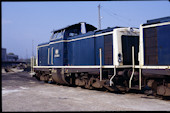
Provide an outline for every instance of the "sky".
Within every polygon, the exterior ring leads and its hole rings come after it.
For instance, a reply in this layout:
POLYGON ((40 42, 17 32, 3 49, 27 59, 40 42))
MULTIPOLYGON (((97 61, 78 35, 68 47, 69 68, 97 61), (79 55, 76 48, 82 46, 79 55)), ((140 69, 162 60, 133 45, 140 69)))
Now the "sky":
POLYGON ((1 43, 1 47, 7 49, 7 53, 11 52, 19 56, 19 58, 29 58, 33 55, 36 56, 36 49, 37 45, 41 43, 48 42, 52 34, 51 31, 57 29, 58 29, 77 23, 81 22, 85 22, 94 26, 98 28, 98 5, 101 5, 100 13, 101 17, 101 29, 104 29, 108 27, 122 26, 123 27, 135 27, 139 28, 140 24, 146 23, 147 20, 170 16, 170 2, 165 0, 163 1, 70 1, 72 2, 66 1, 63 2, 59 1, 53 1, 49 2, 45 1, 37 2, 1 2, 1 43))

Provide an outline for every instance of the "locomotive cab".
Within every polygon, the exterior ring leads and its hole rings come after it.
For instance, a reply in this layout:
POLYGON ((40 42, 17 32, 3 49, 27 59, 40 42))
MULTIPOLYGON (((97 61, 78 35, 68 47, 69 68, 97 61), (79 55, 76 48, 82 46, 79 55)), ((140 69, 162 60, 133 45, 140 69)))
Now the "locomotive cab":
POLYGON ((79 36, 77 35, 82 35, 90 31, 93 31, 97 29, 93 26, 84 22, 80 22, 80 23, 65 27, 57 30, 53 30, 52 32, 52 36, 50 37, 50 41, 46 43, 39 44, 37 48, 37 65, 40 66, 63 66, 68 65, 67 46, 67 41, 72 37, 79 36))
POLYGON ((139 29, 135 28, 118 28, 114 30, 113 31, 113 41, 114 45, 113 43, 114 51, 115 51, 114 54, 114 64, 118 66, 127 65, 132 65, 132 57, 133 59, 132 52, 132 47, 134 47, 134 55, 135 65, 139 65, 138 57, 139 47, 139 29))

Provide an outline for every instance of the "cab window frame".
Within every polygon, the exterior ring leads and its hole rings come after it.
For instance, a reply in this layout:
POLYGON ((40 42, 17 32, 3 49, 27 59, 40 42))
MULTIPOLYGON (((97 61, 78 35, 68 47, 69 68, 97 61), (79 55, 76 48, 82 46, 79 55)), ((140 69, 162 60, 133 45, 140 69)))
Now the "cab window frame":
POLYGON ((64 37, 65 29, 57 32, 53 32, 52 36, 51 36, 50 40, 62 39, 64 37))

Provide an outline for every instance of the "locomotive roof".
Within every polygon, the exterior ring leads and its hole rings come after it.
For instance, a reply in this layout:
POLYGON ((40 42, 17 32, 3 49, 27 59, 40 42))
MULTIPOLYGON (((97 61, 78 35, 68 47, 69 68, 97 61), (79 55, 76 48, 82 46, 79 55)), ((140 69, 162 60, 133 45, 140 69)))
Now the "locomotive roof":
POLYGON ((98 30, 96 30, 96 34, 98 34, 108 32, 113 31, 113 29, 118 28, 122 28, 118 26, 114 27, 109 27, 104 29, 98 30))
MULTIPOLYGON (((112 29, 121 28, 125 28, 123 27, 118 26, 114 27, 109 27, 104 29, 98 30, 93 26, 89 24, 85 24, 88 25, 95 29, 95 30, 87 32, 88 33, 78 35, 71 38, 77 38, 85 36, 90 36, 91 35, 104 33, 109 32, 114 30, 112 29)), ((82 23, 77 23, 79 24, 73 24, 75 25, 68 26, 64 28, 52 31, 53 32, 61 31, 62 30, 67 29, 71 29, 72 27, 76 28, 74 27, 79 26, 77 25, 82 23)), ((38 46, 45 45, 45 44, 49 44, 49 42, 44 43, 38 44, 38 46)))
POLYGON ((156 18, 158 19, 147 20, 147 23, 143 24, 142 26, 153 24, 166 22, 170 22, 170 16, 166 16, 168 17, 156 18))
POLYGON ((71 25, 67 25, 69 26, 65 27, 55 30, 51 31, 54 32, 56 32, 61 31, 65 29, 69 29, 75 27, 79 27, 81 23, 85 23, 86 25, 86 29, 91 29, 96 30, 97 28, 90 24, 88 24, 85 22, 81 22, 71 25))

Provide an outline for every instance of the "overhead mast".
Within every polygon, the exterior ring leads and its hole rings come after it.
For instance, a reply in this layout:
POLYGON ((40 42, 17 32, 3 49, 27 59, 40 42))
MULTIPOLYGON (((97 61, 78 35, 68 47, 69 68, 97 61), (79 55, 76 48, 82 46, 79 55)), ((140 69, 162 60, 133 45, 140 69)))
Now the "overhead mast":
POLYGON ((99 18, 98 22, 99 20, 98 26, 98 30, 102 29, 101 28, 101 20, 100 13, 100 9, 101 7, 99 3, 98 8, 98 20, 99 18))

